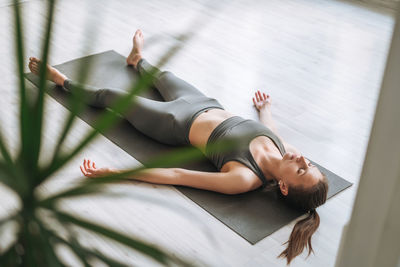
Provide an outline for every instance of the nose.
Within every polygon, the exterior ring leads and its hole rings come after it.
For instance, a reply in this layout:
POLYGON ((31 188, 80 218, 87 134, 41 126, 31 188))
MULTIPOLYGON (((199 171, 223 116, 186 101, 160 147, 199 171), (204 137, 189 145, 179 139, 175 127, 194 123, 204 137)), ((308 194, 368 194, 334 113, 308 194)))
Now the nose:
POLYGON ((305 158, 301 155, 296 158, 296 162, 299 162, 306 163, 306 162, 305 158))

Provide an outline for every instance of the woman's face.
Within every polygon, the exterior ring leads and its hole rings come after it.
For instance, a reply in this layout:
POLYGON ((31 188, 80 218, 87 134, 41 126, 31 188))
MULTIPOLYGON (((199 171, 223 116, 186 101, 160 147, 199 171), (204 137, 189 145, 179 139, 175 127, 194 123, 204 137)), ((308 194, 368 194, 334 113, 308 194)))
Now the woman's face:
POLYGON ((298 155, 293 153, 287 152, 283 157, 280 166, 280 171, 281 183, 283 183, 290 188, 292 186, 298 186, 302 185, 303 187, 308 188, 313 186, 318 183, 319 180, 323 178, 322 174, 316 166, 311 163, 301 155, 298 155))

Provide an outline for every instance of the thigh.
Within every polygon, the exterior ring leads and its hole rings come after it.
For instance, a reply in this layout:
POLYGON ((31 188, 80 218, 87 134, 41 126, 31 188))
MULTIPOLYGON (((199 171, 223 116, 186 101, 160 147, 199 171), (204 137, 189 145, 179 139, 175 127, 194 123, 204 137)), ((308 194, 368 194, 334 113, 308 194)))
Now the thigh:
POLYGON ((153 73, 153 84, 161 94, 165 101, 171 101, 183 97, 205 97, 205 95, 192 85, 185 81, 181 79, 172 73, 168 71, 161 71, 152 65, 143 58, 138 64, 138 70, 141 75, 153 73))
POLYGON ((185 136, 176 128, 177 112, 179 104, 178 101, 164 102, 156 101, 138 96, 133 97, 131 105, 127 111, 122 114, 135 128, 144 134, 162 143, 173 145, 186 144, 185 136))
POLYGON ((154 83, 156 87, 166 101, 170 101, 179 98, 194 98, 199 97, 203 98, 206 97, 204 94, 192 85, 185 81, 181 79, 172 73, 168 71, 162 73, 154 83))

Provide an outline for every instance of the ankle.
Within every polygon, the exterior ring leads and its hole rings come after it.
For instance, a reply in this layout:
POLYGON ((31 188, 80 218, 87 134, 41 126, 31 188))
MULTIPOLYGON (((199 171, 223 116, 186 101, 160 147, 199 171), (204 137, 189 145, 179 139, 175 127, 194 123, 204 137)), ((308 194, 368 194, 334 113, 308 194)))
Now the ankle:
POLYGON ((142 58, 141 54, 138 53, 137 55, 136 53, 131 56, 131 54, 127 59, 127 61, 126 59, 128 65, 133 65, 135 68, 139 62, 142 58))
POLYGON ((68 79, 66 76, 62 77, 60 80, 60 84, 58 85, 63 86, 64 86, 65 81, 68 79))
POLYGON ((137 60, 135 62, 135 68, 137 68, 139 64, 142 60, 143 59, 141 55, 139 53, 137 60))
POLYGON ((131 60, 129 63, 130 65, 134 65, 132 66, 137 69, 138 65, 142 58, 140 54, 136 54, 131 60))

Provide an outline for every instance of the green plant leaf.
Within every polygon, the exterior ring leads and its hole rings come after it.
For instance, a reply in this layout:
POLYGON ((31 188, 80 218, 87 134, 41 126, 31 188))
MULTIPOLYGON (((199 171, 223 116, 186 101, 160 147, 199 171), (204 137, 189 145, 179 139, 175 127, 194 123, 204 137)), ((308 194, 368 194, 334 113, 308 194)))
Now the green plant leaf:
POLYGON ((91 251, 85 250, 85 252, 89 255, 90 255, 95 258, 96 258, 109 266, 118 267, 128 267, 128 265, 122 263, 117 261, 116 260, 106 256, 102 253, 97 250, 91 251))
POLYGON ((26 89, 24 75, 24 58, 23 35, 23 27, 21 19, 20 10, 20 5, 18 0, 14 0, 14 12, 15 40, 16 53, 18 76, 19 80, 20 118, 20 132, 21 144, 20 155, 19 157, 21 162, 25 158, 29 158, 29 151, 27 151, 29 146, 29 138, 28 134, 30 127, 29 115, 31 111, 26 96, 26 89))
POLYGON ((4 140, 5 140, 1 131, 1 128, 0 131, 0 151, 3 158, 8 166, 13 166, 14 164, 13 160, 12 159, 8 149, 4 140))
POLYGON ((71 241, 70 243, 69 241, 62 239, 63 238, 57 236, 56 238, 65 245, 69 247, 75 254, 75 255, 79 257, 82 262, 83 262, 85 266, 89 267, 91 266, 89 262, 88 262, 86 258, 91 255, 90 254, 90 253, 80 245, 78 241, 72 236, 71 241))
POLYGON ((24 179, 22 174, 15 165, 11 165, 4 162, 0 161, 0 182, 16 193, 20 196, 24 195, 29 189, 29 188, 24 179))
POLYGON ((77 247, 75 244, 74 246, 74 242, 69 242, 60 236, 50 229, 48 229, 43 225, 41 225, 42 230, 46 235, 49 238, 47 239, 51 239, 54 243, 60 243, 66 246, 72 250, 78 258, 82 261, 85 266, 85 267, 89 267, 91 265, 87 262, 86 257, 86 253, 78 248, 77 247))
POLYGON ((2 162, 0 162, 0 182, 2 183, 10 189, 16 192, 18 192, 18 190, 13 182, 14 182, 13 179, 12 173, 9 168, 9 167, 6 163, 2 162), (10 174, 11 172, 11 176, 10 174))
POLYGON ((44 97, 46 86, 47 67, 48 57, 50 49, 50 44, 52 29, 55 4, 55 0, 48 0, 45 35, 42 52, 40 68, 39 75, 39 85, 38 87, 39 91, 37 97, 34 102, 33 111, 30 118, 32 121, 32 128, 30 132, 24 133, 29 135, 30 144, 29 159, 26 163, 27 170, 33 173, 33 177, 37 180, 32 184, 37 185, 42 181, 37 177, 38 169, 38 163, 41 143, 42 131, 43 118, 44 104, 44 97))
POLYGON ((104 187, 102 187, 98 185, 93 185, 95 186, 77 186, 70 189, 54 195, 46 198, 38 202, 38 205, 49 209, 53 209, 52 208, 55 202, 63 198, 69 198, 73 197, 86 196, 94 194, 97 194, 101 192, 104 192, 104 187))
POLYGON ((61 267, 65 266, 59 259, 57 255, 55 253, 55 248, 53 244, 51 244, 52 238, 53 240, 53 235, 49 232, 46 230, 44 226, 40 220, 35 220, 38 225, 40 229, 40 237, 42 246, 39 248, 44 251, 43 252, 45 256, 47 266, 57 267, 61 266, 61 267))
POLYGON ((22 262, 22 258, 21 257, 17 252, 15 245, 10 247, 0 255, 0 262, 2 265, 3 266, 20 266, 22 262))
POLYGON ((62 238, 57 236, 58 240, 65 245, 69 246, 77 256, 79 256, 82 261, 84 262, 85 266, 91 266, 87 260, 86 261, 86 257, 91 258, 96 258, 109 266, 118 267, 125 267, 129 266, 116 260, 106 256, 101 252, 97 250, 93 250, 86 248, 82 247, 79 242, 75 239, 74 235, 72 234, 70 239, 72 241, 68 241, 62 238))
POLYGON ((187 262, 168 254, 157 248, 147 244, 144 242, 124 235, 117 232, 86 220, 78 218, 60 211, 54 210, 55 215, 64 223, 70 223, 95 233, 102 235, 127 246, 150 257, 160 263, 168 266, 171 261, 181 264, 183 266, 192 266, 187 262))

